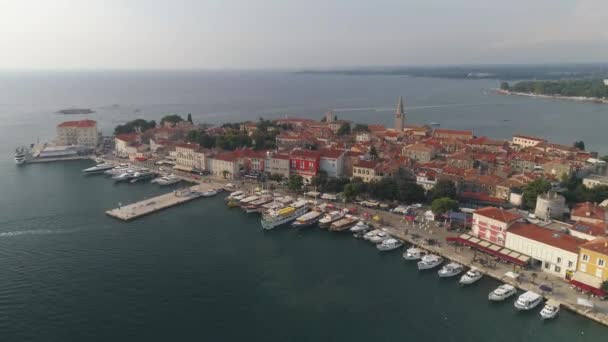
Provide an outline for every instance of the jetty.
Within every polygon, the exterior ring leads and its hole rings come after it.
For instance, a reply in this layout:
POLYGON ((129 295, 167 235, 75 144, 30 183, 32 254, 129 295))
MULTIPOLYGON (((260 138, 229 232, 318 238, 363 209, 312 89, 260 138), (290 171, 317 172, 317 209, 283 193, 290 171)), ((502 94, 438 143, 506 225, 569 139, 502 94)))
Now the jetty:
POLYGON ((202 183, 186 188, 180 189, 148 199, 123 206, 106 211, 107 215, 123 221, 129 221, 181 204, 203 197, 204 191, 223 189, 222 184, 216 183, 202 183))

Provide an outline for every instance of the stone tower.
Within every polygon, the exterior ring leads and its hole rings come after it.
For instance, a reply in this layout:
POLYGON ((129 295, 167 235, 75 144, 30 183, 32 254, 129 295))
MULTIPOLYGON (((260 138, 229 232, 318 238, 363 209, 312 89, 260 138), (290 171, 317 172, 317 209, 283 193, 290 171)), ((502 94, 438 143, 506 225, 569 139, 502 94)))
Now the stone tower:
POLYGON ((401 97, 400 95, 397 107, 395 112, 394 123, 394 129, 399 132, 403 132, 403 130, 405 126, 405 114, 402 95, 401 97))

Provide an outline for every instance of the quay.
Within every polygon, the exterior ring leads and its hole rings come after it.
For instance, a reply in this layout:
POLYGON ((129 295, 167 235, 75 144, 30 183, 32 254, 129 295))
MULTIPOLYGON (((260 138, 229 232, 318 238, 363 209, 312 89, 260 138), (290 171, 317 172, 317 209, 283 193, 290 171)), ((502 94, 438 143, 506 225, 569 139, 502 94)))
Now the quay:
POLYGON ((172 192, 168 193, 127 205, 106 211, 106 214, 117 219, 124 221, 129 221, 181 204, 203 197, 202 195, 204 191, 222 189, 224 185, 217 183, 201 183, 187 188, 175 190, 172 192))

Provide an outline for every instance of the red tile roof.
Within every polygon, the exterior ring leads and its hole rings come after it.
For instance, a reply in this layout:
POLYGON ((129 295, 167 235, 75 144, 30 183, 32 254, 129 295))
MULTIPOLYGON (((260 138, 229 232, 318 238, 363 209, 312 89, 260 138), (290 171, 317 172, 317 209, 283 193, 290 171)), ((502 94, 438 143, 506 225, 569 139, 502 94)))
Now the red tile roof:
POLYGON ((591 250, 604 255, 608 255, 608 238, 598 238, 580 245, 580 248, 583 248, 591 250))
POLYGON ((463 199, 467 199, 481 201, 489 203, 494 203, 498 205, 506 203, 506 200, 503 200, 503 199, 490 196, 484 193, 474 192, 464 192, 460 193, 459 198, 463 199))
POLYGON ((117 139, 126 142, 132 142, 138 140, 138 135, 134 133, 130 133, 132 134, 120 134, 115 137, 117 139))
POLYGON ((505 223, 508 223, 516 220, 521 219, 521 216, 511 212, 501 209, 494 207, 487 207, 480 209, 476 210, 474 213, 491 219, 505 223))
POLYGON ((339 158, 341 156, 345 153, 345 151, 340 149, 320 149, 319 151, 321 155, 322 158, 335 159, 339 158))
POLYGON ((592 236, 605 236, 607 231, 606 229, 607 227, 605 223, 594 223, 579 221, 572 226, 572 230, 586 234, 592 236))
POLYGON ((96 121, 92 120, 82 120, 78 121, 66 121, 61 123, 56 127, 70 127, 81 128, 92 127, 96 126, 96 121))
POLYGON ((574 206, 570 216, 583 217, 605 221, 605 209, 594 204, 589 202, 585 202, 583 203, 579 203, 574 206))
POLYGON ((578 248, 586 242, 586 240, 580 239, 567 234, 562 233, 533 224, 519 223, 519 222, 512 225, 507 232, 549 245, 567 251, 578 254, 578 248))
POLYGON ((309 150, 296 149, 291 152, 291 157, 296 157, 313 158, 317 159, 316 158, 320 157, 320 153, 319 151, 309 150))
POLYGON ((473 136, 473 132, 472 131, 464 130, 460 130, 442 129, 436 129, 433 131, 433 135, 437 134, 446 135, 467 135, 472 137, 473 136))

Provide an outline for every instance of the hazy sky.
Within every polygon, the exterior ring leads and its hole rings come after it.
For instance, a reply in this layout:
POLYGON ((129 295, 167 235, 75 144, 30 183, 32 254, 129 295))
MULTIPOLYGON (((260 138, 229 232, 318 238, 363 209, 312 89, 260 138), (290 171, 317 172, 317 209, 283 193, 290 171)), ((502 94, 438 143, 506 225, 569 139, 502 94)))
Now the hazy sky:
POLYGON ((507 63, 601 62, 608 60, 608 0, 230 0, 0 0, 0 69, 88 69, 93 68, 116 69, 132 68, 155 69, 285 68, 384 65, 507 63))

